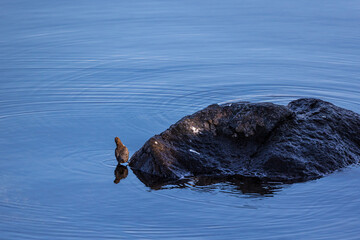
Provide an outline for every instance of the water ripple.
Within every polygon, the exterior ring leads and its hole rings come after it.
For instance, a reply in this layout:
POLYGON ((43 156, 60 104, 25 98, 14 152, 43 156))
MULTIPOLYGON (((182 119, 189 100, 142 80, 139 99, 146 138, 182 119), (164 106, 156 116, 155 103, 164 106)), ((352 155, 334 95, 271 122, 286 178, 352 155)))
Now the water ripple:
POLYGON ((289 185, 280 185, 262 194, 247 192, 230 182, 215 183, 200 187, 193 180, 159 190, 148 189, 131 171, 118 185, 113 183, 116 164, 114 156, 114 137, 119 135, 132 154, 150 137, 161 132, 183 117, 214 103, 227 103, 239 101, 286 103, 300 97, 316 97, 360 113, 360 106, 358 4, 354 1, 298 2, 277 1, 270 4, 260 1, 184 1, 124 1, 110 2, 81 0, 76 2, 65 1, 57 5, 44 1, 34 1, 29 4, 16 1, 0 1, 1 22, 0 57, 0 235, 2 239, 194 239, 358 239, 360 226, 359 166, 351 167, 314 181, 289 185))

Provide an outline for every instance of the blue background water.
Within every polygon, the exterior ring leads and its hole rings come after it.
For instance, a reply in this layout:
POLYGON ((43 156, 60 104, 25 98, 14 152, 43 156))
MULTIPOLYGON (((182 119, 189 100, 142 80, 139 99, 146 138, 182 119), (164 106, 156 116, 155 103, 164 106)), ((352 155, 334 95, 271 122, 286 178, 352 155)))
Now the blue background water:
POLYGON ((118 184, 114 185, 114 137, 119 136, 133 154, 151 136, 164 130, 177 120, 210 104, 244 100, 255 102, 268 101, 283 104, 300 97, 317 97, 360 113, 360 1, 307 1, 219 0, 205 1, 99 1, 35 1, 1 0, 0 8, 0 239, 114 239, 129 238, 150 239, 358 239, 360 235, 360 167, 353 166, 316 181, 283 186, 271 194, 264 195, 243 193, 235 187, 226 183, 200 187, 189 185, 185 188, 166 189, 155 191, 144 186, 132 172, 118 184))

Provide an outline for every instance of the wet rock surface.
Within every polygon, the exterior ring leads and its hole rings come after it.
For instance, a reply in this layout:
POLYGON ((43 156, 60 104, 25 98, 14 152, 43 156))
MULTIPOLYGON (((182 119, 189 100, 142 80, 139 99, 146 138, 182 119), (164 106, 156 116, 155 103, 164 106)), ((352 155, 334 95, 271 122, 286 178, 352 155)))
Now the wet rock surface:
POLYGON ((227 179, 235 176, 247 179, 257 179, 263 181, 299 182, 321 177, 336 170, 358 162, 360 158, 360 118, 358 114, 318 99, 300 99, 291 102, 286 106, 269 103, 254 103, 242 102, 220 105, 215 104, 183 118, 161 134, 152 137, 132 156, 129 165, 137 176, 145 181, 148 186, 155 185, 159 186, 172 181, 192 177, 207 179, 227 179))

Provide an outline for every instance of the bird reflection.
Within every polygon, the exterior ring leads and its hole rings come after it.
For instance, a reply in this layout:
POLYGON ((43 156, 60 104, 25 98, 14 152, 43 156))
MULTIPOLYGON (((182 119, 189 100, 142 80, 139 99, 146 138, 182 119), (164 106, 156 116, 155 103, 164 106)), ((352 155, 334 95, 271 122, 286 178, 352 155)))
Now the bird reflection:
POLYGON ((119 180, 125 179, 128 175, 128 170, 127 166, 126 166, 119 164, 118 164, 114 172, 115 178, 114 183, 117 184, 121 181, 119 180))

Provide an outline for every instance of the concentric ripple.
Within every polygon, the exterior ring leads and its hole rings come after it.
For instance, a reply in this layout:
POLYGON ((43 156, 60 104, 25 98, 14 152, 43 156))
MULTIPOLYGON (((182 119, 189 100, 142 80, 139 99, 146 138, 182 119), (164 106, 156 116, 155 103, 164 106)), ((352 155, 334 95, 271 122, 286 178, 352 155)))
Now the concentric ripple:
POLYGON ((63 1, 59 4, 42 0, 29 3, 15 0, 0 3, 0 217, 0 239, 7 239, 280 239, 357 239, 360 234, 359 167, 353 166, 318 180, 290 185, 277 185, 260 193, 242 188, 231 182, 223 182, 200 186, 190 181, 180 186, 170 186, 161 190, 148 189, 128 168, 128 174, 116 176, 115 146, 114 137, 119 136, 132 155, 150 137, 161 132, 183 117, 214 103, 226 103, 240 101, 286 103, 300 97, 317 97, 360 114, 360 68, 358 3, 354 1, 342 2, 331 0, 325 2, 301 1, 277 1, 270 4, 265 1, 109 1, 63 1), (117 176, 118 184, 113 183, 117 176))

